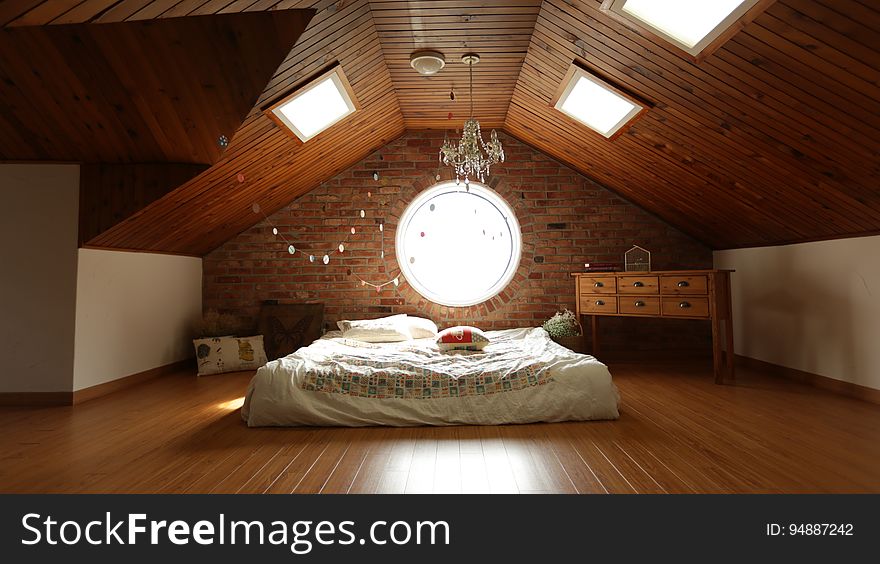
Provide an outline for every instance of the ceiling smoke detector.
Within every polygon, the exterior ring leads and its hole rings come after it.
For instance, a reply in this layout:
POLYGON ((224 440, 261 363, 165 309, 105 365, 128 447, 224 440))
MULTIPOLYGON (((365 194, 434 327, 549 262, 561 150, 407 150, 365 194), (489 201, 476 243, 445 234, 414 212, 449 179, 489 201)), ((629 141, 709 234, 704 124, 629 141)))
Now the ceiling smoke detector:
POLYGON ((445 67, 445 60, 443 55, 436 51, 427 50, 429 51, 418 51, 413 53, 410 58, 410 64, 420 75, 431 75, 435 74, 445 67))

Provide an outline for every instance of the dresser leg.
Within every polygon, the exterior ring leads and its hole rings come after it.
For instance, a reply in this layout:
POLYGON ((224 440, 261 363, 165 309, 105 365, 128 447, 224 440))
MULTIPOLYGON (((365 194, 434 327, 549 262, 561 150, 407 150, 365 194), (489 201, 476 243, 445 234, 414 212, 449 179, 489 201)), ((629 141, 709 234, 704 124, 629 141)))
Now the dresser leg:
POLYGON ((717 384, 724 384, 724 368, 722 364, 721 333, 721 323, 716 309, 716 314, 711 318, 712 330, 713 367, 715 382, 717 384))
POLYGON ((734 360, 733 343, 733 324, 728 321, 724 331, 727 333, 727 347, 726 362, 727 366, 725 366, 727 373, 725 375, 728 384, 732 384, 736 378, 736 373, 733 364, 734 360))
POLYGON ((732 318, 729 311, 725 324, 726 352, 726 376, 728 383, 733 383, 735 379, 735 366, 734 368, 735 357, 732 318))
POLYGON ((597 358, 600 353, 600 349, 598 327, 598 316, 592 314, 591 319, 591 327, 592 349, 592 355, 597 358))

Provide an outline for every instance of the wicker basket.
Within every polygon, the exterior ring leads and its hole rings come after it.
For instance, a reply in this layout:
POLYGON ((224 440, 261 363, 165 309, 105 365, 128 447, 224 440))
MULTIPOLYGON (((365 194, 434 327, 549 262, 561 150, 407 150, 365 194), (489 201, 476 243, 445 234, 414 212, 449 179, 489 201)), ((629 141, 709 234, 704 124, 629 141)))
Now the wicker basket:
POLYGON ((575 352, 583 354, 589 354, 588 345, 587 341, 584 335, 582 333, 581 335, 565 337, 560 337, 552 338, 555 342, 575 352))
POLYGON ((578 335, 574 336, 556 337, 551 337, 555 342, 575 352, 583 354, 589 354, 588 346, 580 320, 578 320, 578 335))

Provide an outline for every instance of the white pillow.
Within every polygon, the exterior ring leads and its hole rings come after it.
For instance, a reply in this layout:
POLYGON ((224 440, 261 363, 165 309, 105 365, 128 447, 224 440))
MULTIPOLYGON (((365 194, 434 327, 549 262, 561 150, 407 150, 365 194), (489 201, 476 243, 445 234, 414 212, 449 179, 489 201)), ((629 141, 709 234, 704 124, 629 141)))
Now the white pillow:
POLYGON ((230 337, 220 337, 197 339, 193 341, 196 352, 199 376, 219 373, 255 369, 265 365, 267 360, 264 348, 262 335, 240 338, 230 337))
POLYGON ((406 320, 407 316, 406 314, 397 314, 389 316, 375 319, 351 320, 343 320, 337 321, 337 326, 342 333, 354 328, 363 328, 378 327, 392 323, 406 320))
POLYGON ((371 343, 404 341, 412 339, 406 315, 401 314, 378 319, 350 321, 346 320, 338 321, 337 325, 343 333, 342 337, 371 343))
POLYGON ((435 338, 438 332, 438 328, 436 324, 429 319, 419 317, 407 316, 407 323, 413 339, 430 338, 435 338))

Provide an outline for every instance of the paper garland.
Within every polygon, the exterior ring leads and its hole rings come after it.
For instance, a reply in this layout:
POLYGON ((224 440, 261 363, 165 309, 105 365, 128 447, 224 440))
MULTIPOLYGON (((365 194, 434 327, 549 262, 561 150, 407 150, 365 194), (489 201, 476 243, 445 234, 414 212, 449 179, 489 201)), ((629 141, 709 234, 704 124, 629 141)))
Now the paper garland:
MULTIPOLYGON (((252 212, 261 214, 266 222, 271 226, 273 235, 280 236, 287 246, 287 250, 289 254, 293 255, 298 252, 303 255, 308 257, 309 261, 313 263, 316 261, 316 256, 321 256, 323 264, 329 264, 331 255, 344 252, 348 239, 341 242, 336 248, 326 252, 316 254, 305 251, 293 245, 271 220, 262 210, 258 203, 252 203, 252 212)), ((351 227, 350 234, 355 236, 356 232, 356 227, 351 227)), ((365 211, 361 210, 361 217, 365 217, 365 211)))
MULTIPOLYGON (((321 256, 321 262, 325 265, 329 265, 331 255, 344 253, 350 237, 340 242, 336 248, 324 253, 315 254, 296 247, 279 229, 263 211, 260 205, 254 201, 252 205, 252 211, 262 215, 265 221, 271 226, 273 235, 281 238, 287 246, 287 251, 290 255, 294 255, 298 252, 307 257, 310 263, 316 263, 317 256, 321 256)), ((385 282, 378 284, 370 282, 348 269, 347 274, 359 280, 362 286, 371 286, 378 293, 386 286, 393 285, 399 288, 400 280, 400 274, 385 282)), ((381 245, 380 258, 385 259, 384 228, 384 223, 379 223, 379 230, 382 234, 381 239, 381 245)), ((357 230, 353 225, 350 229, 350 236, 356 235, 357 230)), ((361 218, 366 218, 366 211, 362 208, 359 213, 361 218)), ((237 178, 239 182, 244 182, 244 176, 240 173, 237 178)), ((372 192, 368 192, 368 197, 372 196, 372 192)))

